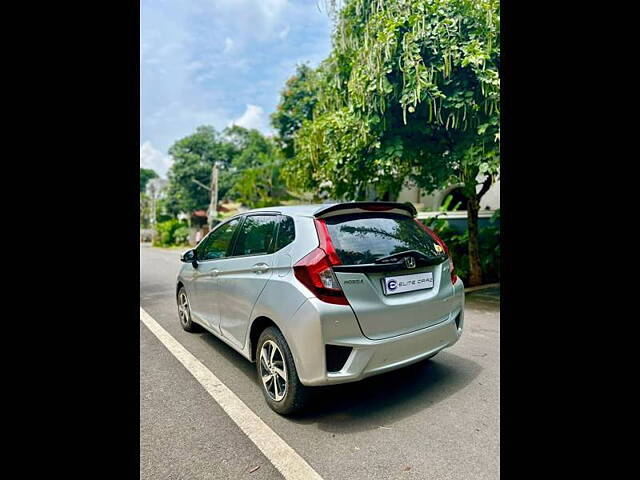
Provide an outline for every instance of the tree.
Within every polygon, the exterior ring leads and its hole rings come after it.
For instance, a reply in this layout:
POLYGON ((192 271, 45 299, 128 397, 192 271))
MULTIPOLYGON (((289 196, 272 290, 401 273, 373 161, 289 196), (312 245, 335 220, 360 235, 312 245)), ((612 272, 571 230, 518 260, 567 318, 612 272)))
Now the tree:
POLYGON ((303 121, 312 119, 313 110, 317 101, 316 72, 306 64, 301 64, 296 67, 296 73, 285 83, 285 88, 281 93, 281 100, 276 110, 271 116, 271 122, 278 135, 277 139, 285 157, 290 158, 294 156, 294 135, 302 125, 303 121))
POLYGON ((140 168, 140 193, 144 192, 148 181, 153 178, 157 178, 159 177, 157 173, 152 169, 142 168, 140 168))
POLYGON ((141 191, 140 194, 140 228, 148 228, 150 220, 150 206, 151 208, 150 200, 147 196, 145 192, 141 191))
POLYGON ((233 181, 233 185, 229 191, 229 196, 241 202, 251 208, 256 208, 274 205, 289 197, 280 176, 280 167, 281 159, 278 154, 278 150, 273 140, 264 136, 257 130, 253 129, 249 130, 237 126, 226 132, 226 138, 235 145, 236 151, 227 174, 233 181))
POLYGON ((287 163, 283 173, 288 184, 294 188, 314 190, 322 183, 329 185, 334 196, 355 199, 363 198, 370 186, 374 186, 380 199, 395 199, 405 181, 409 180, 428 192, 453 183, 461 183, 467 202, 469 234, 469 283, 473 286, 482 282, 482 271, 479 259, 477 220, 480 200, 499 173, 499 0, 414 0, 392 1, 348 0, 336 16, 331 55, 316 70, 317 101, 314 105, 312 119, 306 119, 293 135, 295 155, 287 163))
POLYGON ((262 137, 253 145, 249 144, 245 150, 232 162, 233 168, 240 168, 232 192, 238 200, 251 208, 257 208, 276 205, 289 198, 286 188, 280 174, 280 166, 282 159, 278 154, 278 150, 273 140, 262 137))
POLYGON ((210 190, 204 187, 210 185, 213 165, 216 161, 221 162, 223 166, 229 165, 232 155, 232 148, 222 139, 220 134, 211 126, 199 126, 195 133, 177 141, 169 148, 169 154, 174 158, 168 174, 169 182, 167 208, 174 214, 208 208, 210 200, 210 190))
POLYGON ((154 229, 153 237, 154 241, 157 234, 158 215, 159 211, 162 212, 164 205, 161 205, 161 201, 166 200, 167 186, 167 181, 160 178, 153 178, 147 182, 145 193, 145 195, 149 202, 148 207, 151 227, 154 229))
POLYGON ((195 133, 175 142, 169 151, 174 160, 169 172, 168 209, 174 213, 185 212, 208 208, 210 200, 210 189, 211 175, 214 162, 219 162, 218 199, 227 198, 238 200, 250 207, 258 207, 276 204, 288 197, 279 173, 280 161, 274 141, 264 136, 257 130, 234 125, 218 133, 213 127, 207 126, 198 127, 195 133))
POLYGON ((148 227, 150 221, 151 205, 151 200, 145 192, 148 182, 152 179, 159 178, 158 174, 152 169, 140 168, 140 225, 144 228, 148 227))

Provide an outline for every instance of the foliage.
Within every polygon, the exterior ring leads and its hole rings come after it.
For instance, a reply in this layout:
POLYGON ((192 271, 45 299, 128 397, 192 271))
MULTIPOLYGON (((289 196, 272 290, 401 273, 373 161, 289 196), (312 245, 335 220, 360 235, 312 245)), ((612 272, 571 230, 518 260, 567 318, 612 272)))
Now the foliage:
POLYGON ((195 183, 194 179, 208 187, 211 181, 211 172, 215 161, 220 162, 218 182, 218 199, 226 198, 239 201, 252 208, 276 204, 288 197, 279 173, 279 159, 276 146, 273 141, 254 129, 248 129, 234 125, 218 133, 212 126, 199 126, 195 133, 176 142, 169 151, 175 160, 168 175, 170 184, 167 207, 171 213, 190 212, 199 209, 207 210, 210 200, 210 191, 195 183))
POLYGON ((166 209, 167 200, 166 196, 167 190, 167 181, 158 177, 153 177, 146 182, 145 191, 140 193, 140 223, 143 228, 151 227, 153 220, 154 212, 156 221, 162 221, 171 218, 166 209))
POLYGON ((157 235, 153 246, 169 246, 183 244, 187 243, 189 232, 188 228, 185 223, 173 218, 162 222, 158 222, 157 227, 157 235))
POLYGON ((149 228, 150 223, 151 207, 151 203, 149 198, 145 192, 140 192, 140 228, 149 228))
MULTIPOLYGON (((479 229, 480 256, 485 282, 489 283, 500 281, 500 211, 497 209, 488 226, 479 229)), ((467 285, 469 277, 468 242, 469 233, 467 229, 462 233, 455 232, 445 219, 434 218, 423 221, 446 243, 452 256, 457 273, 467 285)))
POLYGON ((442 203, 442 204, 439 209, 439 211, 443 212, 452 211, 456 211, 461 207, 461 203, 459 202, 455 204, 451 207, 452 201, 453 203, 454 198, 453 194, 449 193, 445 198, 442 203))
POLYGON ((316 71, 317 82, 313 118, 305 120, 294 136, 295 156, 286 166, 285 177, 292 188, 317 189, 322 182, 329 181, 334 197, 359 198, 370 184, 375 184, 380 197, 394 197, 408 178, 428 192, 450 183, 464 182, 466 192, 474 196, 478 175, 498 173, 499 107, 499 2, 495 0, 348 0, 337 15, 332 52, 316 71))
POLYGON ((177 141, 170 147, 169 153, 173 158, 173 162, 169 171, 168 210, 174 214, 208 208, 210 200, 210 191, 195 183, 194 179, 208 187, 211 182, 211 173, 214 162, 221 162, 223 166, 228 166, 233 155, 233 145, 229 142, 225 142, 214 128, 210 126, 199 126, 195 133, 177 141))
POLYGON ((240 126, 233 125, 223 130, 221 138, 225 145, 229 160, 220 171, 219 178, 218 194, 220 199, 227 198, 237 200, 237 192, 233 192, 233 188, 244 169, 252 165, 254 159, 260 152, 265 150, 264 144, 265 140, 258 130, 250 130, 240 126))
POLYGON ((282 151, 286 159, 294 156, 294 146, 293 141, 295 132, 300 128, 305 120, 311 120, 314 108, 317 101, 316 86, 316 72, 306 64, 296 66, 296 73, 285 83, 285 88, 281 93, 281 100, 276 111, 271 116, 271 122, 277 133, 282 151))
POLYGON ((233 127, 236 152, 228 172, 224 173, 226 177, 232 179, 232 185, 229 191, 229 197, 244 204, 250 208, 255 208, 279 204, 283 200, 289 197, 280 176, 280 159, 278 150, 273 140, 264 136, 256 129, 248 130, 241 127, 233 127))
POLYGON ((317 68, 312 90, 317 97, 310 120, 306 118, 293 136, 295 155, 287 162, 283 174, 288 186, 293 189, 318 191, 322 185, 329 188, 331 197, 348 200, 369 197, 374 187, 377 199, 395 199, 405 181, 414 184, 428 193, 451 184, 460 184, 466 202, 469 230, 470 285, 482 283, 482 271, 479 251, 477 222, 480 200, 499 174, 500 0, 347 0, 343 2, 329 0, 335 20, 331 55, 317 68))
POLYGON ((142 193, 145 191, 147 183, 150 179, 159 177, 157 173, 152 169, 140 168, 140 192, 142 193))
POLYGON ((278 166, 272 163, 264 163, 266 164, 245 170, 239 178, 233 188, 238 200, 251 208, 258 208, 280 204, 282 200, 288 198, 284 185, 281 179, 278 166))
POLYGON ((175 244, 180 245, 184 244, 184 245, 188 244, 190 231, 186 224, 177 228, 173 233, 174 240, 175 244))

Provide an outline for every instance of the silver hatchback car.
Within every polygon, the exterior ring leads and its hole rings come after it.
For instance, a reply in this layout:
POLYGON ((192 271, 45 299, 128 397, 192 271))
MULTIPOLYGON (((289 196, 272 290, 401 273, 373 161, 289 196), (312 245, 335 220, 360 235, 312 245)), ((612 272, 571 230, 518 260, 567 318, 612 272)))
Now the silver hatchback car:
POLYGON ((309 387, 356 381, 429 358, 460 339, 464 321, 464 286, 456 274, 446 246, 434 233, 415 218, 417 212, 412 205, 392 202, 352 202, 346 203, 265 208, 237 215, 216 226, 196 247, 183 253, 176 291, 180 323, 185 330, 193 331, 203 327, 256 364, 258 378, 266 400, 272 409, 282 415, 302 409, 309 394, 309 387))

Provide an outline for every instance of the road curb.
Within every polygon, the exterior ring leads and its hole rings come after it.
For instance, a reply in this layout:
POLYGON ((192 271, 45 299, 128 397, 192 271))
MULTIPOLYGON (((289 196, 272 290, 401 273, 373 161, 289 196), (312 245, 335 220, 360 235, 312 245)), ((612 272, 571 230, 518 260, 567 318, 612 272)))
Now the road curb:
POLYGON ((500 287, 500 283, 491 283, 493 284, 488 284, 471 287, 465 288, 464 291, 465 293, 469 293, 473 292, 487 289, 491 288, 500 287))

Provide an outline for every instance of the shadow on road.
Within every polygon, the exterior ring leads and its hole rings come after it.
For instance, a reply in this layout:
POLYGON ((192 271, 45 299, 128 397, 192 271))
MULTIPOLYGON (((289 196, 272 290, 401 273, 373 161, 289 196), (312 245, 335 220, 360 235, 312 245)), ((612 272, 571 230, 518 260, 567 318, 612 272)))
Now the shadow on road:
POLYGON ((463 388, 476 378, 482 369, 477 363, 447 352, 441 352, 434 358, 395 371, 369 378, 359 382, 318 388, 315 397, 314 404, 307 413, 291 418, 292 421, 304 424, 316 423, 319 429, 334 433, 343 433, 375 429, 393 424, 397 421, 429 408, 463 388))
MULTIPOLYGON (((473 361, 443 350, 434 358, 398 370, 365 379, 359 382, 323 387, 315 387, 312 403, 304 414, 288 417, 291 421, 302 424, 316 424, 319 429, 333 433, 353 432, 376 429, 382 426, 387 426, 423 410, 427 409, 457 392, 473 381, 483 368, 473 361)), ((200 333, 200 338, 247 377, 253 383, 259 388, 254 364, 249 362, 237 352, 209 333, 200 333)))

